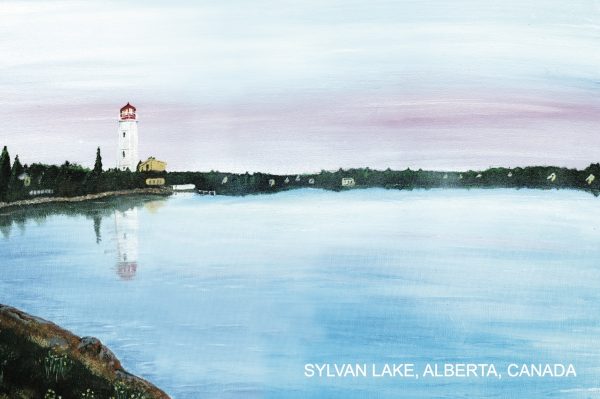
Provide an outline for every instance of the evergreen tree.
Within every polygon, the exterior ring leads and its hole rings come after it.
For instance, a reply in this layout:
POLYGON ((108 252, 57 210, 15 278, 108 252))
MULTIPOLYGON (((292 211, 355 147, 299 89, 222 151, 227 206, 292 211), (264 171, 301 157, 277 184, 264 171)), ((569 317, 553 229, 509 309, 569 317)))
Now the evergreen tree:
POLYGON ((18 155, 16 155, 12 166, 10 178, 5 198, 10 201, 13 201, 21 198, 23 194, 24 190, 24 182, 19 181, 19 176, 24 173, 24 168, 20 162, 18 155))
POLYGON ((11 170, 10 157, 6 146, 5 145, 0 156, 0 198, 5 199, 11 174, 11 170))
POLYGON ((93 171, 96 174, 101 174, 102 172, 102 159, 100 149, 98 146, 96 154, 96 158, 93 171))
POLYGON ((15 180, 24 172, 24 168, 20 162, 19 157, 20 156, 16 155, 12 166, 11 173, 11 180, 15 180))

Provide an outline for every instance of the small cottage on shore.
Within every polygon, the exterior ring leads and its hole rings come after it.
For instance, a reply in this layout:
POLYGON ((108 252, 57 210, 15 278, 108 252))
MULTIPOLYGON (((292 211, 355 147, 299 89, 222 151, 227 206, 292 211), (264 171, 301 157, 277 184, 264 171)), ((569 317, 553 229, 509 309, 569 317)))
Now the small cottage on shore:
POLYGON ((354 178, 350 177, 344 177, 346 178, 342 178, 341 183, 343 187, 351 187, 355 186, 355 182, 354 178))
POLYGON ((145 181, 146 185, 149 186, 164 186, 166 182, 165 179, 166 178, 158 177, 156 178, 147 178, 145 181))

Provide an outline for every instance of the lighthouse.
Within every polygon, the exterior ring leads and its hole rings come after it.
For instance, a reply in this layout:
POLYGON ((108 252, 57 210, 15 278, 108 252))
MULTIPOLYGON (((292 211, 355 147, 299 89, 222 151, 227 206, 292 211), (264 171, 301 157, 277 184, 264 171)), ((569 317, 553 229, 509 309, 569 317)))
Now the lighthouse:
POLYGON ((120 170, 124 171, 128 169, 131 171, 136 171, 137 164, 139 160, 138 153, 138 131, 136 109, 132 104, 128 103, 120 109, 119 121, 118 142, 117 167, 120 170))

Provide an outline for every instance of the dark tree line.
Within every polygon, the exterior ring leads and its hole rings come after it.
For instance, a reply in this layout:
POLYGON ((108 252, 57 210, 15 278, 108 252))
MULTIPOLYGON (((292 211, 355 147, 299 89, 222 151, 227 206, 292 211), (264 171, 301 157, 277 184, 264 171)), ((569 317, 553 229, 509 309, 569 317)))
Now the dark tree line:
POLYGON ((304 187, 339 191, 354 188, 418 189, 449 188, 524 188, 547 189, 567 188, 586 190, 598 195, 600 188, 600 164, 596 163, 582 170, 554 167, 542 167, 492 168, 482 171, 430 171, 405 169, 401 171, 391 170, 375 170, 368 168, 340 169, 336 171, 322 171, 314 174, 286 175, 259 173, 235 174, 215 171, 205 172, 167 172, 167 184, 195 184, 199 190, 215 190, 218 194, 231 195, 241 195, 261 193, 269 193, 304 187), (353 178, 353 186, 343 186, 342 178, 353 178), (593 175, 593 182, 587 179, 593 175))
POLYGON ((51 165, 40 163, 33 163, 29 165, 22 165, 17 155, 12 163, 7 147, 5 146, 0 156, 0 201, 7 202, 32 198, 39 195, 48 196, 75 196, 116 190, 140 188, 145 186, 145 176, 139 173, 114 169, 103 170, 100 148, 97 149, 94 168, 90 169, 77 164, 66 161, 61 165, 51 165))
POLYGON ((472 188, 531 188, 542 189, 565 188, 586 190, 597 195, 600 191, 600 163, 593 164, 583 170, 545 166, 506 168, 492 168, 482 171, 458 171, 390 170, 375 170, 368 168, 360 168, 296 175, 285 175, 262 173, 247 173, 238 174, 215 171, 205 172, 133 172, 114 169, 103 170, 102 157, 98 147, 93 170, 67 161, 60 165, 50 165, 39 163, 23 166, 16 155, 13 163, 5 145, 0 156, 0 201, 7 202, 35 197, 42 190, 43 196, 76 196, 102 192, 146 187, 145 181, 147 177, 165 177, 167 185, 182 184, 194 184, 197 189, 214 191, 224 195, 241 195, 276 192, 303 187, 318 188, 338 191, 353 188, 364 188, 377 187, 391 189, 472 188), (344 186, 341 181, 352 178, 352 186, 344 186))

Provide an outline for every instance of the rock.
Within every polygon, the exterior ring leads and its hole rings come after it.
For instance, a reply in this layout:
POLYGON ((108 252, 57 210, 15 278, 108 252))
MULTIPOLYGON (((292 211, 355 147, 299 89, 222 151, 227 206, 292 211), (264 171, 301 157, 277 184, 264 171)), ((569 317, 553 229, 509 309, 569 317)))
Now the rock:
POLYGON ((79 344, 77 348, 81 353, 85 353, 90 356, 95 357, 100 361, 105 364, 110 368, 116 371, 122 369, 120 362, 113 353, 113 352, 102 344, 101 341, 94 337, 82 337, 79 344))

